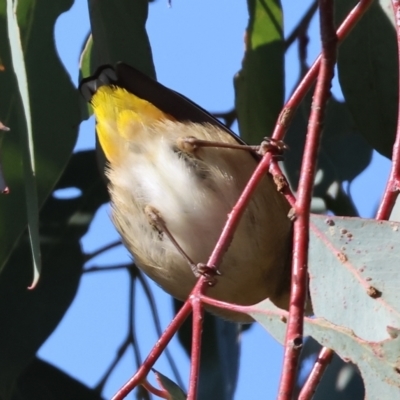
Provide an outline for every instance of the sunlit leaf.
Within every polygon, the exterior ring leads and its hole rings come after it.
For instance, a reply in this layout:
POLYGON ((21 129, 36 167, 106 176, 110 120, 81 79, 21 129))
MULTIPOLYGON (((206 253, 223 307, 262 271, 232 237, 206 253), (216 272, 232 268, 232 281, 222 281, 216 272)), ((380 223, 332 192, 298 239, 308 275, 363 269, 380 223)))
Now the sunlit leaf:
POLYGON ((41 268, 41 260, 39 240, 39 212, 38 199, 36 185, 36 171, 32 125, 31 110, 29 96, 29 89, 27 79, 24 56, 22 46, 20 32, 17 19, 17 0, 7 0, 7 20, 8 34, 10 42, 12 65, 17 79, 18 89, 22 102, 22 109, 19 110, 21 120, 25 120, 25 126, 19 130, 22 150, 22 160, 24 173, 23 177, 25 186, 27 211, 28 226, 29 236, 31 245, 33 264, 33 280, 29 288, 34 288, 39 280, 41 268))
POLYGON ((245 41, 245 53, 241 69, 235 78, 235 88, 236 96, 235 100, 240 132, 243 139, 249 143, 254 144, 260 143, 265 136, 270 136, 283 104, 284 96, 284 53, 283 18, 280 1, 274 0, 248 0, 249 18, 245 41))

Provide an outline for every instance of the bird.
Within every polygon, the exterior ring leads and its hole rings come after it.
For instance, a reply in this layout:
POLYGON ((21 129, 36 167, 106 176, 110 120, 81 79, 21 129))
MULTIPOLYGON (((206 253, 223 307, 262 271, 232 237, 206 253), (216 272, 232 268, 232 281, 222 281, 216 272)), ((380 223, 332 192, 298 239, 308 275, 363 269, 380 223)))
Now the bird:
MULTIPOLYGON (((290 288, 290 271, 292 232, 292 222, 288 215, 290 206, 268 172, 262 179, 243 214, 226 253, 218 268, 206 264, 230 213, 261 158, 257 152, 221 122, 189 99, 165 86, 133 67, 121 62, 114 66, 106 65, 99 68, 94 75, 83 79, 80 84, 80 92, 91 105, 95 116, 98 140, 107 160, 106 173, 112 208, 112 220, 126 247, 132 255, 137 266, 168 293, 185 302, 201 274, 208 276, 210 284, 205 295, 222 301, 245 306, 255 304, 267 298, 280 308, 288 308, 290 288)), ((239 323, 253 322, 248 314, 205 305, 205 309, 222 318, 239 323)))

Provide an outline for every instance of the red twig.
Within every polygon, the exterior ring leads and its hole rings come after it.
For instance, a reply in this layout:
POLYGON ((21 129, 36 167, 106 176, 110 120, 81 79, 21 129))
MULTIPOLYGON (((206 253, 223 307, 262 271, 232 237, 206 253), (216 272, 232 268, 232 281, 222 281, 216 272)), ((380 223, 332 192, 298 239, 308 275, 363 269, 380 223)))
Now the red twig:
POLYGON ((191 311, 191 302, 186 302, 177 314, 168 327, 161 336, 149 355, 132 378, 115 394, 112 400, 122 400, 139 384, 143 383, 152 367, 167 345, 175 333, 179 328, 190 313, 191 311))
POLYGON ((290 188, 285 176, 284 175, 278 163, 273 159, 272 158, 271 163, 269 170, 274 179, 275 183, 276 182, 280 192, 284 195, 286 199, 292 207, 294 207, 296 200, 296 199, 290 188), (282 187, 279 186, 282 185, 282 187))
MULTIPOLYGON (((400 190, 400 102, 399 100, 398 110, 398 115, 396 139, 394 145, 392 152, 392 163, 389 177, 380 206, 377 213, 376 218, 380 220, 385 220, 389 219, 392 210, 400 190)), ((397 34, 398 54, 399 64, 400 62, 400 4, 399 0, 392 0, 392 4, 395 15, 396 27, 397 34)), ((400 81, 399 83, 399 98, 400 100, 400 81)), ((399 71, 399 77, 400 75, 400 69, 399 71)))
POLYGON ((200 366, 201 340, 202 327, 203 319, 203 315, 204 311, 199 297, 193 297, 191 301, 192 301, 193 314, 192 345, 191 350, 191 363, 189 383, 189 389, 187 399, 190 400, 196 400, 198 387, 200 366))
POLYGON ((146 380, 143 380, 142 382, 142 386, 149 392, 154 394, 159 397, 165 399, 170 399, 170 396, 166 390, 161 390, 156 388, 152 385, 146 380))
POLYGON ((320 352, 311 372, 306 381, 299 395, 298 400, 310 400, 315 392, 317 386, 321 379, 324 372, 331 361, 334 353, 333 350, 324 347, 320 352))
POLYGON ((333 77, 336 58, 337 35, 334 26, 334 13, 333 0, 319 0, 321 36, 322 45, 321 64, 312 103, 298 189, 298 197, 295 207, 297 218, 294 224, 294 238, 292 272, 292 281, 289 312, 289 318, 285 341, 285 353, 278 397, 279 400, 290 400, 295 386, 299 354, 303 343, 303 329, 304 307, 306 298, 309 231, 309 224, 310 208, 316 163, 325 110, 330 94, 331 81, 333 77))

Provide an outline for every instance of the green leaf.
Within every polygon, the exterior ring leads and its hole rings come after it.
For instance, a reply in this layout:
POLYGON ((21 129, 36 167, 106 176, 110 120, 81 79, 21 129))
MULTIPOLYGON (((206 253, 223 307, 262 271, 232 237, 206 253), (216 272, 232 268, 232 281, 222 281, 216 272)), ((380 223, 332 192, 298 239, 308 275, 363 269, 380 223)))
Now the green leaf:
POLYGON ((154 68, 149 40, 145 27, 148 13, 148 0, 105 0, 99 1, 93 0, 89 0, 89 9, 93 41, 93 49, 95 62, 91 66, 91 74, 94 73, 96 68, 101 65, 108 64, 114 65, 116 62, 122 61, 137 68, 143 72, 153 77, 155 76, 154 68))
POLYGON ((163 388, 165 390, 171 395, 170 400, 185 400, 187 396, 186 395, 182 389, 174 382, 164 375, 154 369, 153 370, 154 374, 155 372, 156 377, 160 384, 163 388))
MULTIPOLYGON (((91 75, 93 70, 92 64, 95 64, 93 60, 93 38, 91 34, 89 34, 85 42, 81 52, 79 78, 80 80, 91 75)), ((93 110, 90 104, 88 104, 86 100, 80 95, 80 102, 82 117, 82 119, 87 119, 93 114, 93 110)))
POLYGON ((249 143, 260 143, 265 136, 270 136, 283 104, 284 96, 284 53, 283 20, 281 5, 279 0, 248 0, 249 20, 246 37, 246 49, 241 70, 235 78, 235 87, 236 97, 235 101, 240 131, 242 138, 249 143))
POLYGON ((97 170, 95 150, 74 154, 69 165, 56 187, 58 189, 75 187, 81 191, 81 196, 69 199, 60 199, 49 197, 41 212, 42 276, 35 290, 27 290, 31 277, 30 246, 25 232, 0 275, 0 348, 0 399, 5 400, 9 399, 18 376, 30 362, 36 352, 56 327, 74 298, 80 279, 85 258, 80 245, 80 239, 87 231, 90 223, 99 206, 108 201, 108 193, 97 170))
MULTIPOLYGON (((354 179, 370 164, 372 155, 372 148, 359 133, 345 103, 332 99, 328 103, 321 142, 317 167, 317 173, 314 186, 314 196, 323 199, 329 210, 341 215, 356 216, 357 212, 350 198, 342 189, 342 183, 346 181, 350 182, 354 179)), ((284 163, 288 179, 293 187, 297 188, 302 158, 311 102, 311 94, 309 94, 297 111, 285 138, 285 143, 289 146, 284 163)))
MULTIPOLYGON (((67 164, 75 144, 79 122, 78 95, 58 57, 54 41, 54 24, 59 15, 72 5, 72 0, 62 0, 46 4, 32 0, 19 0, 17 14, 29 88, 29 102, 31 111, 38 204, 41 207, 67 164)), ((0 272, 4 266, 28 222, 26 211, 25 188, 25 178, 22 166, 24 153, 20 140, 26 131, 23 108, 16 78, 12 65, 10 47, 7 32, 6 7, 0 9, 0 52, 4 69, 0 74, 0 84, 2 91, 0 98, 0 112, 4 123, 12 129, 3 137, 2 147, 2 161, 5 178, 10 189, 10 195, 0 197, 0 240, 2 244, 0 251, 0 272)), ((37 207, 31 199, 32 203, 28 202, 28 206, 32 209, 32 213, 36 212, 37 207)))
MULTIPOLYGON (((376 150, 390 159, 395 136, 397 121, 398 89, 398 72, 397 49, 394 14, 390 0, 376 0, 355 27, 339 48, 338 61, 339 80, 346 102, 361 133, 376 150)), ((337 20, 341 21, 356 4, 358 0, 340 0, 335 2, 337 20)))
POLYGON ((41 268, 41 260, 39 240, 39 213, 38 200, 36 186, 36 173, 31 112, 29 98, 29 91, 24 58, 19 28, 17 18, 17 0, 7 0, 7 18, 8 34, 10 42, 12 65, 16 76, 19 92, 22 102, 23 110, 20 110, 20 118, 26 122, 25 129, 21 126, 20 133, 20 141, 23 152, 23 163, 27 210, 28 226, 33 262, 33 281, 29 287, 33 289, 39 280, 41 268))

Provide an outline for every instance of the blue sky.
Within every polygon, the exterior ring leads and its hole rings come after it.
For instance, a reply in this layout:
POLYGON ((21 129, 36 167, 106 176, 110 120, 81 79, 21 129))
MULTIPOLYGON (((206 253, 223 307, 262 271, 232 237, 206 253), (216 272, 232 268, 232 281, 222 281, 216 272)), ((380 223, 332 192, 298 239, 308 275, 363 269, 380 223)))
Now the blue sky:
MULTIPOLYGON (((240 69, 244 46, 243 38, 247 20, 247 7, 245 1, 219 0, 174 0, 171 9, 164 0, 159 0, 150 5, 149 19, 147 25, 159 81, 190 98, 209 111, 225 111, 232 108, 234 95, 232 82, 234 74, 240 69)), ((56 330, 39 351, 39 355, 90 386, 95 385, 106 370, 127 332, 128 274, 124 271, 87 274, 83 277, 75 300, 56 330)), ((235 399, 274 399, 276 396, 282 360, 282 347, 271 338, 262 328, 255 324, 242 336, 242 356, 238 387, 235 399)), ((83 40, 90 28, 86 0, 76 0, 72 9, 60 17, 56 25, 55 34, 58 51, 75 84, 77 84, 79 55, 83 40)), ((362 216, 371 217, 383 190, 390 163, 375 153, 373 164, 352 185, 352 193, 362 216)), ((110 207, 106 205, 99 210, 88 233, 81 242, 85 251, 91 252, 119 238, 109 219, 110 207)), ((142 358, 146 357, 157 337, 148 314, 148 307, 138 288, 136 321, 142 358)), ((131 376, 135 369, 131 351, 119 364, 106 385, 104 394, 108 399, 131 376)), ((298 2, 295 6, 290 1, 286 0, 282 2, 285 12, 285 32, 289 33, 296 22, 311 1, 298 2)), ((87 266, 110 265, 131 260, 123 247, 118 247, 90 261, 87 266)), ((151 282, 160 312, 163 327, 172 319, 171 301, 168 295, 151 282)), ((296 46, 292 46, 286 57, 287 96, 291 91, 298 76, 296 46)), ((76 151, 94 147, 94 122, 91 120, 82 124, 76 151)), ((189 360, 175 339, 170 348, 184 378, 187 382, 189 360)), ((313 61, 319 50, 318 40, 312 39, 309 50, 309 62, 313 61)), ((172 378, 167 363, 162 360, 155 368, 172 378)), ((317 33, 318 22, 315 17, 312 24, 312 33, 317 33)), ((333 91, 339 99, 342 95, 336 83, 333 91)))

